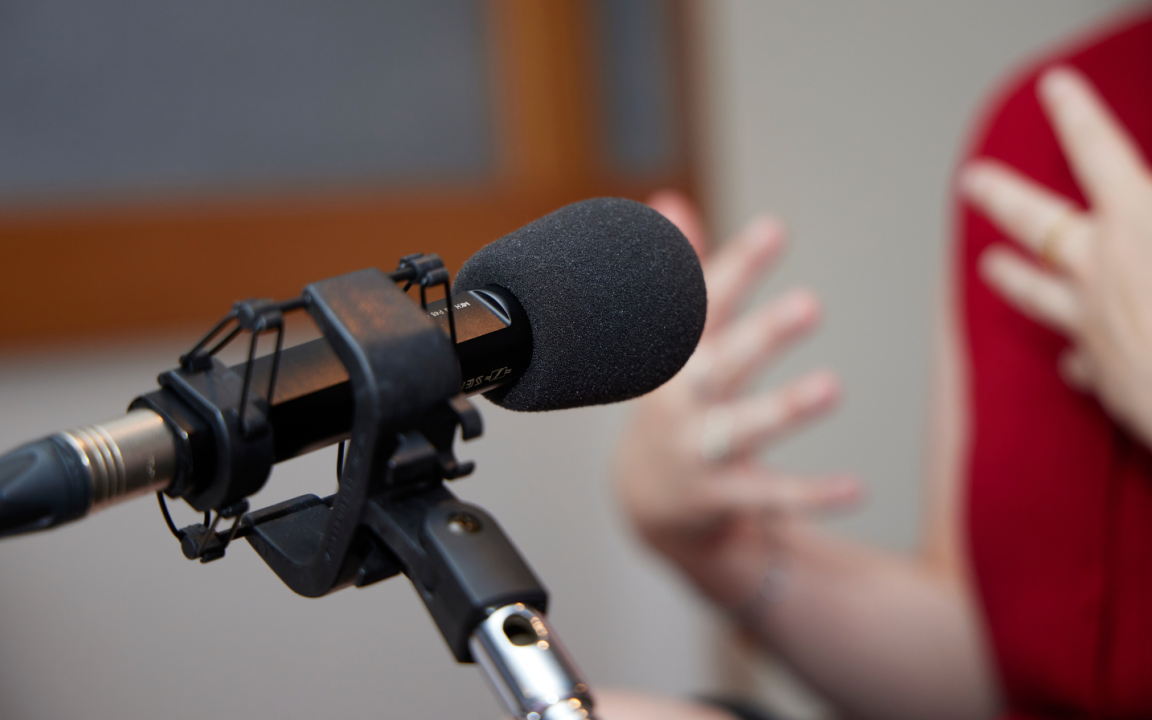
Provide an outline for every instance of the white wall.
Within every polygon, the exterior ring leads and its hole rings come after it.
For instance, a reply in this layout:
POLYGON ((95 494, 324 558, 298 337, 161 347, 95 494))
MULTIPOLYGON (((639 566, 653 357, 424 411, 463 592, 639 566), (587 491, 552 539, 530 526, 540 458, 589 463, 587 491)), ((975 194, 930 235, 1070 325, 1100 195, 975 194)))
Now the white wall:
MULTIPOLYGON (((784 447, 774 458, 794 468, 854 468, 871 483, 869 504, 845 523, 847 530, 877 542, 906 547, 915 535, 930 305, 947 229, 947 179, 973 108, 1000 72, 1046 43, 1118 4, 1064 0, 973 0, 951 3, 807 0, 716 0, 697 5, 703 42, 707 165, 716 224, 727 232, 761 209, 781 212, 793 227, 794 249, 765 293, 802 281, 819 290, 828 304, 825 330, 772 376, 783 377, 813 363, 829 364, 844 376, 848 399, 838 416, 784 447)), ((489 718, 496 709, 475 668, 455 666, 411 589, 403 578, 317 600, 295 598, 243 543, 221 561, 204 567, 184 560, 150 499, 145 499, 51 533, 0 542, 0 717, 12 720, 49 718, 352 717, 489 718)), ((604 468, 620 409, 596 409, 540 416, 514 416, 482 403, 487 435, 460 453, 478 461, 479 471, 454 488, 498 517, 553 592, 553 620, 593 682, 683 693, 706 686, 710 673, 706 624, 690 594, 628 539, 613 510, 604 468)), ((165 368, 198 329, 149 343, 11 353, 0 359, 0 446, 5 447, 63 428, 115 416, 165 368)), ((277 469, 261 502, 332 488, 334 455, 326 451, 277 469)))

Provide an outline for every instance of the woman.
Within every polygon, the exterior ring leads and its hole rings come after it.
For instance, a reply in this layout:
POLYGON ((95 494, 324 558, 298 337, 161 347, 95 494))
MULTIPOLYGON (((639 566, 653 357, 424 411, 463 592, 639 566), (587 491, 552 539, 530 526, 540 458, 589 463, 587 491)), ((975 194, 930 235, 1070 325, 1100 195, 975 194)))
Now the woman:
MULTIPOLYGON (((732 318, 740 299, 778 254, 782 231, 772 222, 757 223, 708 262, 710 320, 697 355, 676 379, 643 402, 620 451, 617 469, 623 504, 645 540, 680 567, 697 586, 844 710, 863 717, 1053 717, 1059 715, 1147 715, 1152 713, 1152 425, 1152 178, 1145 160, 1152 143, 1152 21, 1142 17, 1085 46, 1044 63, 1064 67, 1026 75, 997 105, 962 176, 961 189, 970 204, 959 215, 958 273, 936 335, 925 538, 916 557, 901 557, 834 538, 807 525, 804 515, 852 502, 858 487, 848 478, 796 478, 759 464, 754 456, 764 443, 833 405, 836 385, 829 375, 813 374, 776 393, 743 399, 740 386, 772 356, 815 324, 818 312, 813 296, 798 291, 740 321, 732 318), (1118 120, 1091 87, 1094 82, 1116 110, 1118 120)), ((653 202, 699 243, 698 221, 685 201, 668 195, 653 202)), ((619 700, 608 697, 606 717, 619 700)))

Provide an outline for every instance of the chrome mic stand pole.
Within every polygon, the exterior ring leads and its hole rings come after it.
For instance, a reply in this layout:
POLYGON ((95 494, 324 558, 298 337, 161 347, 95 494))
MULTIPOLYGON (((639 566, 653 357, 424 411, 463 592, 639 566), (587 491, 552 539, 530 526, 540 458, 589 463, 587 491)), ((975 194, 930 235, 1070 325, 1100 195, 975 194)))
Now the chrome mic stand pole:
POLYGON ((592 699, 588 686, 543 614, 521 603, 500 607, 476 628, 469 642, 473 657, 482 667, 496 694, 500 696, 512 716, 524 720, 594 720, 592 699))

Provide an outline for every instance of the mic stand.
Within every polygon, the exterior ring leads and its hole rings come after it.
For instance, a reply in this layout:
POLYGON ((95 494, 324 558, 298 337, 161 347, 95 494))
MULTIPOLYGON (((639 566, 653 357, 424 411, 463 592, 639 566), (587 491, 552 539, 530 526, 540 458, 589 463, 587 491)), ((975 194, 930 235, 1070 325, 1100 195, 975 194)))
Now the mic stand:
POLYGON ((544 616, 533 608, 518 603, 497 609, 473 633, 470 644, 473 656, 484 670, 491 685, 513 716, 525 720, 595 720, 591 712, 593 705, 587 684, 582 680, 578 671, 544 616))
POLYGON ((479 507, 459 501, 442 484, 405 499, 386 502, 373 501, 367 504, 364 522, 384 548, 393 553, 431 613, 449 647, 460 662, 479 662, 494 690, 514 717, 530 720, 590 719, 593 703, 589 687, 544 615, 548 595, 494 518, 479 507))
MULTIPOLYGON (((173 484, 198 509, 216 511, 216 520, 178 530, 186 556, 206 562, 222 557, 229 542, 243 536, 292 591, 314 598, 351 585, 362 587, 402 573, 410 579, 458 662, 479 662, 511 714, 525 720, 590 719, 593 702, 589 689, 545 618, 547 592, 495 520, 481 508, 457 500, 443 482, 470 474, 474 465, 456 460, 452 447, 457 427, 466 441, 482 434, 481 417, 463 394, 454 344, 398 286, 395 281, 419 282, 424 305, 428 285, 442 284, 449 298, 448 274, 435 256, 409 256, 391 276, 372 268, 308 285, 301 299, 280 305, 243 303, 233 313, 253 327, 253 356, 256 332, 281 323, 279 312, 306 308, 347 371, 353 396, 354 418, 346 458, 339 464, 339 491, 326 499, 308 494, 249 514, 244 496, 260 488, 271 464, 271 441, 264 418, 268 402, 253 385, 210 357, 223 343, 202 354, 211 333, 183 360, 181 368, 160 378, 174 402, 148 402, 174 429, 187 422, 188 408, 218 431, 216 466, 234 471, 217 473, 207 490, 191 481, 173 484), (220 517, 235 518, 228 532, 215 532, 220 517), (257 469, 258 482, 246 479, 248 467, 257 469)), ((267 391, 272 397, 274 370, 267 391)))
MULTIPOLYGON (((439 482, 403 498, 371 499, 365 506, 362 523, 370 531, 373 544, 364 565, 374 571, 358 573, 355 584, 360 587, 404 572, 420 595, 458 662, 478 662, 491 686, 513 717, 525 720, 594 720, 590 688, 544 614, 548 594, 495 520, 483 509, 461 501, 439 482)), ((240 532, 266 560, 277 550, 268 544, 277 539, 279 524, 287 521, 300 528, 310 512, 328 510, 336 497, 305 496, 246 515, 240 532)))

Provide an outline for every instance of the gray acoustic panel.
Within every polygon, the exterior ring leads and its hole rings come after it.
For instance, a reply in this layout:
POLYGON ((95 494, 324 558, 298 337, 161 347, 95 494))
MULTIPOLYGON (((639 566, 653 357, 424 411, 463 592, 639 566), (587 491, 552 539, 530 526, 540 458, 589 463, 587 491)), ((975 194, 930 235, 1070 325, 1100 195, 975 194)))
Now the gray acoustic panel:
POLYGON ((629 174, 648 174, 665 171, 677 160, 677 141, 680 130, 677 121, 675 87, 675 61, 670 0, 600 0, 596 5, 602 100, 605 112, 603 119, 609 159, 615 168, 629 174))
POLYGON ((306 186, 336 183, 387 183, 483 177, 493 165, 493 131, 485 6, 475 0, 193 0, 0 0, 0 203, 32 197, 306 186))

